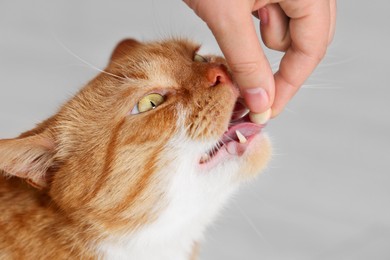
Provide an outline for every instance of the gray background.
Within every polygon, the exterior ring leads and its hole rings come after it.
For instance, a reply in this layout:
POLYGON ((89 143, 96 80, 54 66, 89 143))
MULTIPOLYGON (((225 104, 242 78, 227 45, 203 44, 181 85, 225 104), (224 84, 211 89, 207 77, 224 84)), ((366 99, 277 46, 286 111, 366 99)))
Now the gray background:
MULTIPOLYGON (((325 59, 287 108, 283 114, 269 124, 268 131, 273 139, 275 154, 269 169, 253 183, 244 187, 208 232, 202 248, 202 259, 246 260, 265 259, 355 259, 390 259, 390 171, 389 137, 390 129, 390 88, 388 78, 390 74, 390 5, 388 1, 380 0, 367 1, 341 0, 338 4, 338 21, 335 39, 325 59)), ((114 45, 122 38, 133 37, 142 40, 161 39, 170 36, 186 36, 203 44, 202 53, 219 53, 219 49, 207 28, 180 0, 100 1, 38 0, 34 1, 0 0, 0 138, 12 137, 52 114, 60 105, 98 72, 71 55, 67 49, 100 69, 104 67, 114 45)), ((267 51, 271 63, 276 69, 280 54, 267 51)))

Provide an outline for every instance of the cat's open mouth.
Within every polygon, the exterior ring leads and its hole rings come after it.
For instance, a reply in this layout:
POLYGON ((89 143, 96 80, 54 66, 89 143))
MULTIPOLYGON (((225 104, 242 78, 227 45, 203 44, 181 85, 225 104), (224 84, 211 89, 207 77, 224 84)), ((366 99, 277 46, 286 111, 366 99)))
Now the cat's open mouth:
POLYGON ((238 99, 234 108, 231 119, 229 123, 228 129, 223 135, 217 144, 211 149, 205 152, 201 157, 199 163, 202 165, 206 165, 211 167, 218 163, 222 158, 228 155, 235 156, 240 156, 244 154, 251 142, 256 135, 260 134, 262 129, 265 126, 252 123, 249 118, 249 111, 246 107, 241 99, 238 99))

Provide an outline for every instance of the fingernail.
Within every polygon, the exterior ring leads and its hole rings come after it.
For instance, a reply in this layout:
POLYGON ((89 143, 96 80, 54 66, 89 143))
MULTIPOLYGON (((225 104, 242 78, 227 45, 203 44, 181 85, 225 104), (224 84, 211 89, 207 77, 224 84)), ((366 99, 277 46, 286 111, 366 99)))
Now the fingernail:
POLYGON ((262 113, 256 113, 250 112, 249 115, 250 120, 254 123, 259 124, 263 124, 267 123, 270 118, 272 113, 271 108, 268 109, 268 110, 262 113))
POLYGON ((245 102, 247 106, 251 111, 256 113, 257 112, 264 111, 269 104, 269 97, 266 91, 262 88, 247 88, 243 90, 243 96, 245 100, 245 102))
POLYGON ((261 24, 263 25, 267 25, 269 22, 269 17, 267 8, 263 7, 258 10, 258 14, 260 21, 261 24))

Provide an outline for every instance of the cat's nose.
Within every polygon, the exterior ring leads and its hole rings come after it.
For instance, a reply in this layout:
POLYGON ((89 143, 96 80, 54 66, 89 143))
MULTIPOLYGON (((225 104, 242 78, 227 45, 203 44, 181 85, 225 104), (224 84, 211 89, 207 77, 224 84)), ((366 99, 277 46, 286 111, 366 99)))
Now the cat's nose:
POLYGON ((210 84, 210 87, 212 87, 216 86, 220 84, 232 83, 232 81, 229 75, 224 66, 220 66, 216 67, 213 67, 208 70, 207 74, 207 78, 210 84))

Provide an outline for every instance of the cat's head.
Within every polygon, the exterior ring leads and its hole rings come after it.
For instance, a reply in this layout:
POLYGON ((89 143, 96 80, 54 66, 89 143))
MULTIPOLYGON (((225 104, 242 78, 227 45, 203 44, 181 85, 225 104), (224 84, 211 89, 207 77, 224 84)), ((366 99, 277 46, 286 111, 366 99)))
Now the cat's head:
MULTIPOLYGON (((96 223, 107 229, 135 228, 157 220, 167 209, 182 205, 197 203, 196 210, 200 212, 220 203, 242 181, 252 177, 261 171, 269 160, 270 148, 268 140, 262 133, 263 127, 249 122, 248 116, 243 116, 247 110, 241 101, 238 89, 233 83, 225 62, 221 57, 209 56, 203 57, 197 54, 199 46, 185 40, 171 40, 155 43, 142 43, 132 40, 125 40, 117 46, 105 71, 90 82, 55 115, 18 138, 0 141, 0 168, 9 176, 18 176, 39 187, 43 187, 59 208, 74 218, 96 223)), ((189 209, 183 209, 187 214, 189 209)))

